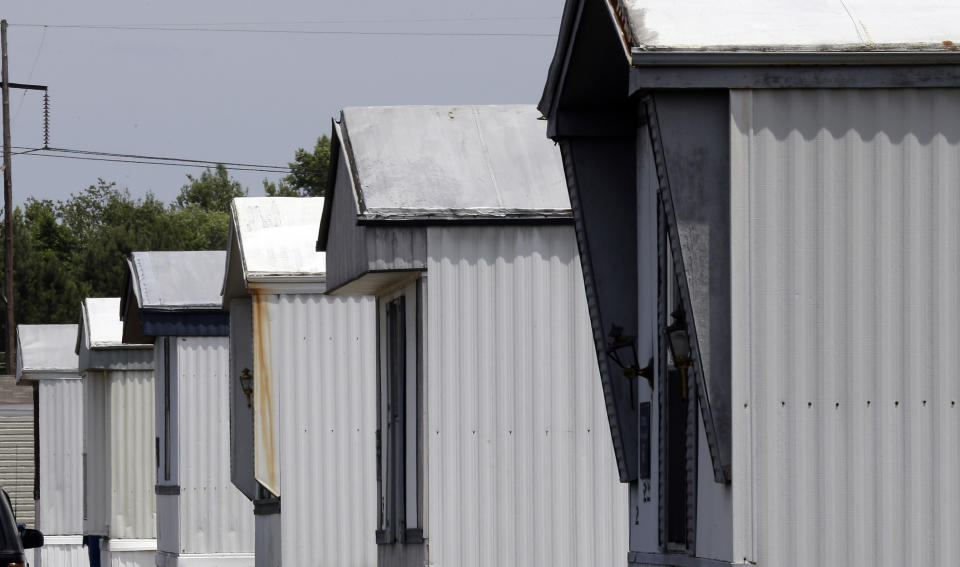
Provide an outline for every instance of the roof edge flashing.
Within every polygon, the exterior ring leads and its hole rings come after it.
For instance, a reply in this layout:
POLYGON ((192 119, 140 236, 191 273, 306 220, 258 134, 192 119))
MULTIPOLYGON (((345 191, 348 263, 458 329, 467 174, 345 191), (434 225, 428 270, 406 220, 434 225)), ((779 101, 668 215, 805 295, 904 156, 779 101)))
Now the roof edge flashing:
POLYGON ((870 65, 885 66, 908 65, 960 65, 960 49, 950 46, 924 45, 867 45, 848 45, 826 46, 818 48, 807 46, 770 46, 735 48, 724 46, 684 49, 650 48, 633 48, 631 52, 633 67, 682 67, 769 66, 795 65, 800 66, 859 66, 870 65))

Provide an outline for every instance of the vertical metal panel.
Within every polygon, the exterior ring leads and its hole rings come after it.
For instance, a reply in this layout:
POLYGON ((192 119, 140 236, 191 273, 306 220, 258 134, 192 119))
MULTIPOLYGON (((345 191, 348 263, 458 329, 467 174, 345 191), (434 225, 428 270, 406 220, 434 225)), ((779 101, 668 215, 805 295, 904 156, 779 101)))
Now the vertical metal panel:
POLYGON ((752 467, 748 494, 737 495, 738 533, 754 534, 736 541, 760 565, 960 565, 960 456, 955 447, 960 434, 960 386, 954 372, 960 361, 960 253, 960 90, 874 90, 738 91, 731 94, 735 239, 734 290, 734 350, 738 398, 737 443, 753 449, 737 452, 752 467))
POLYGON ((281 496, 280 446, 279 431, 279 380, 282 376, 275 373, 274 359, 281 356, 279 350, 289 346, 281 343, 274 343, 273 322, 268 307, 272 296, 262 295, 255 295, 252 302, 253 324, 253 372, 254 384, 253 388, 254 424, 254 463, 256 480, 276 496, 281 496))
POLYGON ((33 498, 34 460, 33 427, 33 416, 32 405, 0 405, 0 484, 9 495, 18 521, 32 528, 35 524, 35 502, 33 498))
POLYGON ((151 539, 156 538, 156 499, 154 490, 155 476, 154 409, 155 405, 153 375, 151 370, 108 371, 109 393, 108 429, 110 448, 110 538, 151 539))
POLYGON ((40 413, 40 496, 37 515, 38 529, 49 535, 81 535, 83 528, 83 485, 82 462, 83 400, 84 396, 82 379, 57 379, 39 381, 40 413))
MULTIPOLYGON (((281 514, 260 514, 255 516, 255 567, 282 567, 281 514)), ((312 560, 316 561, 316 555, 308 555, 312 560)))
POLYGON ((267 295, 271 334, 273 375, 279 383, 279 411, 280 467, 283 472, 282 527, 281 531, 283 563, 287 565, 376 565, 377 555, 374 535, 376 528, 375 397, 376 371, 375 302, 372 297, 333 297, 317 294, 267 295))
POLYGON ((89 562, 88 555, 86 547, 79 543, 73 544, 65 544, 47 543, 43 546, 35 550, 36 564, 39 567, 89 567, 89 562))
POLYGON ((84 429, 83 433, 84 443, 83 465, 84 473, 84 535, 109 536, 109 483, 110 477, 108 439, 106 426, 108 409, 107 396, 108 386, 105 372, 86 371, 83 378, 84 398, 84 429))
POLYGON ((229 424, 227 392, 228 386, 228 337, 179 337, 175 339, 178 389, 179 455, 180 503, 180 553, 254 553, 254 529, 253 506, 231 482, 229 460, 229 424))
POLYGON ((156 498, 157 514, 157 552, 162 552, 175 555, 180 552, 180 518, 179 514, 181 495, 157 494, 156 498))
POLYGON ((628 544, 627 485, 619 483, 573 229, 571 227, 428 228, 427 361, 428 472, 427 479, 429 562, 440 565, 613 565, 623 563, 628 544))

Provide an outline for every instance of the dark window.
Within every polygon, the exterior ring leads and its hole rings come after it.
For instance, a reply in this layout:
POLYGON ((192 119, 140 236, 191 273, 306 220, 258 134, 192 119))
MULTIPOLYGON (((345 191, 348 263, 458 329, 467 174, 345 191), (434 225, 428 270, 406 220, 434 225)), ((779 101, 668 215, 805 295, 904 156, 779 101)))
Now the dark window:
POLYGON ((422 541, 419 504, 421 485, 420 455, 421 451, 420 396, 419 378, 420 368, 420 310, 419 285, 414 285, 410 293, 397 296, 384 302, 381 321, 381 377, 378 393, 380 411, 377 447, 378 457, 378 476, 380 501, 378 543, 418 543, 422 541))

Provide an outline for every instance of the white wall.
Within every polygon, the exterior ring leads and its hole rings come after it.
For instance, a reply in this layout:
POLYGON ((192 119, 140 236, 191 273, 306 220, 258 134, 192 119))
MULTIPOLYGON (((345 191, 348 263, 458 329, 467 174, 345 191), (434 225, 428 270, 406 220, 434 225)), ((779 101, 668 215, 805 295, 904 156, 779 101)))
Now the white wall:
POLYGON ((318 294, 260 295, 269 326, 263 326, 263 318, 258 319, 257 333, 268 332, 271 338, 263 343, 272 345, 270 360, 273 390, 277 392, 279 459, 283 485, 281 528, 283 563, 287 565, 376 565, 376 444, 376 375, 375 300, 371 297, 334 297, 318 294))
POLYGON ((731 95, 732 187, 734 439, 735 443, 735 558, 747 557, 761 565, 960 565, 960 453, 956 450, 960 432, 960 383, 954 373, 960 362, 960 222, 960 91, 951 89, 837 90, 734 91, 731 95))
POLYGON ((624 565, 628 548, 628 487, 619 482, 599 376, 573 228, 569 226, 501 227, 429 228, 426 315, 427 478, 429 562, 438 565, 624 565))
POLYGON ((46 536, 81 535, 83 530, 83 475, 82 462, 83 440, 83 404, 84 396, 82 379, 46 379, 39 381, 39 405, 40 489, 37 514, 37 526, 46 536))
POLYGON ((254 522, 252 505, 232 483, 230 477, 228 390, 228 337, 178 337, 170 339, 176 350, 176 366, 178 386, 177 417, 180 438, 178 443, 180 540, 180 553, 250 553, 254 552, 254 522))

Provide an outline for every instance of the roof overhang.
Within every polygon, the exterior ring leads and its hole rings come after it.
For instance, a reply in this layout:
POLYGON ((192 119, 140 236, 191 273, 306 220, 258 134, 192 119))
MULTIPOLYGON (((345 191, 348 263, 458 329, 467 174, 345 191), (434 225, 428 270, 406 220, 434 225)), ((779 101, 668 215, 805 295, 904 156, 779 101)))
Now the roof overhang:
POLYGON ((330 295, 346 296, 365 295, 384 295, 403 287, 418 278, 426 269, 410 269, 408 270, 397 270, 369 271, 352 280, 327 292, 330 295))

